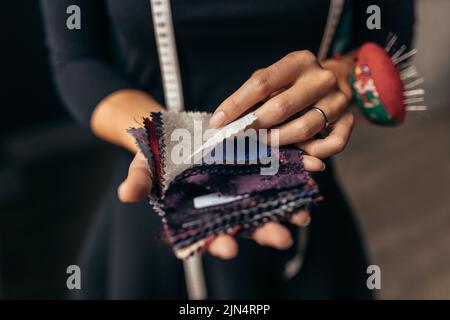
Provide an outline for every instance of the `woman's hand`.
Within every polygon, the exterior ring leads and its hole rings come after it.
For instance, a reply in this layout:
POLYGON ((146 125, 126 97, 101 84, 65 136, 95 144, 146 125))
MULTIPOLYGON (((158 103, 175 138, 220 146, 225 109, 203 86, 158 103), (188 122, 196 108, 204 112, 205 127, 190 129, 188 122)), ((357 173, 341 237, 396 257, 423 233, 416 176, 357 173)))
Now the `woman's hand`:
MULTIPOLYGON (((137 152, 129 167, 127 179, 118 187, 118 196, 121 201, 127 203, 140 201, 146 198, 151 191, 152 183, 151 177, 145 157, 139 152, 132 138, 126 133, 126 129, 135 124, 135 119, 146 116, 153 111, 161 111, 164 109, 156 103, 153 99, 144 93, 134 90, 122 90, 112 94, 103 100, 95 110, 92 121, 92 129, 98 136, 106 140, 122 146, 133 152, 137 152)), ((290 238, 290 234, 285 232, 276 225, 268 224, 260 230, 269 230, 269 234, 273 234, 273 237, 259 237, 260 231, 255 232, 255 237, 261 244, 265 244, 280 248, 287 247, 286 239, 290 238)), ((222 236, 212 243, 210 248, 210 252, 215 255, 224 258, 231 258, 237 254, 237 246, 234 239, 229 236, 222 236)), ((304 162, 305 168, 310 171, 316 171, 321 170, 325 167, 321 160, 312 157, 304 156, 304 162)), ((294 216, 292 222, 301 225, 307 223, 309 218, 306 212, 294 216)))
MULTIPOLYGON (((316 166, 309 167, 308 162, 312 163, 339 153, 345 148, 352 130, 354 120, 352 114, 347 108, 350 102, 351 92, 347 79, 352 67, 353 53, 338 60, 331 59, 320 64, 314 55, 308 51, 297 51, 289 54, 271 66, 257 71, 235 92, 222 103, 215 112, 209 124, 214 127, 221 127, 235 120, 252 109, 256 104, 264 102, 255 112, 258 128, 279 128, 279 145, 295 144, 305 151, 305 169, 309 171, 317 171, 316 166), (314 139, 314 136, 324 129, 329 124, 330 130, 328 136, 323 139, 314 139), (326 118, 319 112, 310 107, 319 107, 325 114, 326 118), (299 113, 303 114, 296 117, 299 113)), ((290 247, 293 241, 288 229, 280 224, 273 222, 269 222, 254 232, 253 239, 260 244, 282 249, 290 247)), ((209 250, 212 254, 224 258, 234 257, 237 253, 237 242, 230 236, 220 236, 210 245, 209 250)), ((307 225, 310 221, 309 212, 302 211, 292 217, 291 222, 299 226, 307 225)))
MULTIPOLYGON (((220 105, 211 121, 211 126, 218 127, 227 124, 249 111, 255 104, 265 101, 262 106, 255 111, 259 128, 279 128, 280 145, 295 144, 305 150, 304 166, 307 171, 322 171, 325 167, 321 160, 343 150, 348 140, 353 124, 353 116, 347 109, 351 92, 346 80, 351 68, 352 57, 350 55, 339 60, 328 60, 320 65, 313 54, 307 51, 293 52, 269 67, 258 71, 235 92, 220 105), (311 106, 317 106, 325 112, 330 124, 330 133, 326 138, 317 140, 313 137, 324 128, 324 118, 318 111, 310 110, 288 122, 284 121, 311 106)), ((118 189, 119 199, 123 202, 134 202, 144 199, 150 192, 152 183, 146 160, 141 153, 137 153, 129 168, 128 176, 118 189)), ((251 237, 259 244, 280 249, 288 249, 293 242, 290 232, 283 225, 270 221, 256 230, 251 237)), ((221 235, 211 243, 208 249, 211 254, 224 259, 230 259, 237 255, 238 247, 235 239, 228 235, 221 235)), ((309 213, 304 210, 292 216, 291 223, 300 226, 306 226, 310 220, 309 213)))
POLYGON ((342 151, 348 140, 353 124, 353 117, 347 109, 351 96, 351 90, 346 80, 351 68, 351 55, 339 60, 331 60, 321 65, 310 51, 297 51, 289 54, 271 66, 257 71, 235 92, 230 96, 218 107, 210 121, 212 127, 221 127, 233 121, 252 109, 254 105, 264 102, 255 112, 258 128, 279 128, 279 145, 296 144, 301 143, 307 153, 316 157, 325 158, 342 151), (313 141, 314 136, 324 129, 327 121, 332 125, 330 134, 325 139, 313 141), (326 118, 320 113, 310 107, 320 108, 325 114, 326 118), (302 116, 294 117, 303 112, 302 116), (296 117, 285 123, 289 118, 296 117))
MULTIPOLYGON (((147 162, 142 153, 138 152, 130 164, 127 177, 118 188, 118 196, 121 201, 127 203, 137 202, 146 198, 150 193, 152 186, 152 181, 147 162)), ((280 225, 272 222, 269 222, 254 232, 253 239, 260 244, 274 247, 279 249, 283 249, 287 248, 291 245, 292 241, 289 231, 280 225)), ((222 235, 213 241, 208 248, 210 253, 220 258, 227 259, 234 257, 237 253, 237 244, 234 238, 228 235, 222 235)), ((323 170, 324 166, 321 160, 310 156, 304 156, 304 163, 305 169, 309 171, 318 171, 323 170)), ((306 225, 309 221, 309 215, 305 210, 292 217, 291 222, 299 226, 306 225)))

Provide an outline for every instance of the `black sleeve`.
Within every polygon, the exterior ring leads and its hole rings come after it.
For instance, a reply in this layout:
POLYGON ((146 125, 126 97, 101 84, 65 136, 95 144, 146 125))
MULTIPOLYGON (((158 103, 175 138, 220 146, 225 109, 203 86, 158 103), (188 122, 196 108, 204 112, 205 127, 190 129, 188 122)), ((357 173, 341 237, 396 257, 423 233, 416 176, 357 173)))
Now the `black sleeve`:
POLYGON ((395 48, 405 44, 409 49, 411 46, 414 30, 415 15, 414 14, 414 0, 362 0, 353 1, 354 5, 353 10, 353 24, 352 47, 358 47, 363 43, 369 41, 375 42, 383 46, 390 33, 397 35, 398 39, 395 48), (375 4, 380 7, 381 15, 381 30, 369 30, 365 24, 369 15, 366 11, 368 6, 375 4))
POLYGON ((99 102, 109 94, 120 89, 133 87, 120 73, 115 67, 110 57, 109 42, 109 27, 106 6, 104 0, 41 0, 41 4, 44 18, 48 44, 50 51, 50 58, 58 91, 65 104, 78 121, 84 124, 89 124, 92 111, 99 102), (66 21, 69 16, 66 11, 69 5, 78 5, 81 10, 81 30, 69 30, 66 26, 66 21))

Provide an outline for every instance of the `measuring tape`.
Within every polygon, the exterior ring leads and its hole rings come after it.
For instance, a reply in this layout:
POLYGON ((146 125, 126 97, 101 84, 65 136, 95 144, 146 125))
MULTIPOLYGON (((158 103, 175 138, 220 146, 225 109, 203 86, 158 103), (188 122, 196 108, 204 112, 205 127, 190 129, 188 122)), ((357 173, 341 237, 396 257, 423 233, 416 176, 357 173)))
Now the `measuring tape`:
MULTIPOLYGON (((160 66, 162 83, 164 92, 165 106, 168 111, 181 112, 184 110, 184 102, 181 78, 172 18, 171 8, 169 0, 150 0, 150 4, 160 66)), ((190 300, 202 300, 207 298, 207 292, 205 278, 200 254, 196 254, 183 261, 184 272, 188 296, 190 300)))
POLYGON ((329 10, 327 21, 318 54, 318 60, 321 61, 327 58, 330 47, 333 41, 334 35, 340 20, 343 9, 344 8, 345 0, 331 0, 329 10))
MULTIPOLYGON (((184 110, 184 102, 181 78, 179 65, 171 11, 170 0, 150 0, 150 5, 159 60, 164 93, 165 105, 168 111, 180 112, 184 110)), ((202 263, 201 255, 197 254, 188 259, 183 261, 187 289, 189 298, 194 300, 207 299, 207 293, 205 280, 202 263)), ((342 10, 344 4, 344 0, 331 0, 325 31, 322 39, 318 55, 319 60, 326 59, 337 26, 339 22, 342 10)), ((290 278, 297 274, 301 267, 303 260, 302 248, 296 256, 287 264, 288 268, 286 278, 290 278)), ((305 230, 304 230, 298 234, 303 238, 299 240, 299 245, 306 246, 305 230)))
POLYGON ((160 66, 164 92, 165 104, 166 107, 169 111, 180 112, 184 110, 184 103, 182 85, 176 47, 170 2, 169 0, 150 0, 154 29, 160 66))

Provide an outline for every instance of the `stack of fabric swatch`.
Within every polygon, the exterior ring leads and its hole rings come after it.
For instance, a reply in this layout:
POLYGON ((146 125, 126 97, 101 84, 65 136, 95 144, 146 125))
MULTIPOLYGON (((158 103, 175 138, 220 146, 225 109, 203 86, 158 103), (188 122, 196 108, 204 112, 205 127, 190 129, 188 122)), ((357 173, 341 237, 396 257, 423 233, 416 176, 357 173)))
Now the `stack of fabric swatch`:
POLYGON ((319 200, 318 186, 302 166, 302 151, 293 147, 272 148, 264 144, 258 135, 249 135, 248 130, 257 118, 251 113, 215 132, 208 125, 211 114, 195 112, 164 112, 162 113, 151 113, 149 118, 145 118, 143 127, 130 129, 129 133, 133 135, 139 148, 146 158, 155 183, 150 198, 150 202, 161 217, 164 227, 164 238, 169 244, 178 258, 183 259, 198 251, 202 251, 218 235, 223 233, 237 235, 251 232, 268 221, 285 221, 301 209, 319 200), (204 133, 209 131, 213 132, 206 141, 204 133))

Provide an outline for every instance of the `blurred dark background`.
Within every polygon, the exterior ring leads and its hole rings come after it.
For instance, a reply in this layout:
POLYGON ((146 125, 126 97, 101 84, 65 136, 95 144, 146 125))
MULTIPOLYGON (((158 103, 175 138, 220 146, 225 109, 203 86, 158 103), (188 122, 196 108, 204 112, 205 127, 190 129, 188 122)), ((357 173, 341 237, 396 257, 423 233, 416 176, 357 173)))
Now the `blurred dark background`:
MULTIPOLYGON (((75 124, 65 111, 54 90, 50 75, 38 1, 17 0, 0 3, 0 28, 3 40, 0 55, 2 75, 0 94, 1 101, 0 152, 0 298, 67 298, 65 267, 76 263, 82 240, 104 191, 112 171, 115 149, 96 139, 85 129, 75 124)), ((426 81, 428 113, 409 114, 405 125, 400 128, 390 129, 368 126, 357 126, 348 149, 337 158, 338 173, 351 199, 364 232, 372 263, 380 265, 382 273, 382 288, 378 296, 382 298, 450 298, 450 102, 449 85, 450 23, 447 15, 450 11, 450 0, 420 0, 418 4, 417 46, 420 52, 416 62, 426 81)))
POLYGON ((73 122, 63 107, 54 89, 49 68, 39 5, 39 1, 19 0, 15 1, 3 1, 0 5, 0 20, 3 43, 0 55, 2 75, 0 94, 1 103, 0 150, 0 298, 63 298, 67 296, 66 279, 67 265, 76 264, 78 252, 84 235, 105 187, 108 183, 115 149, 93 137, 86 128, 82 128, 73 122))

